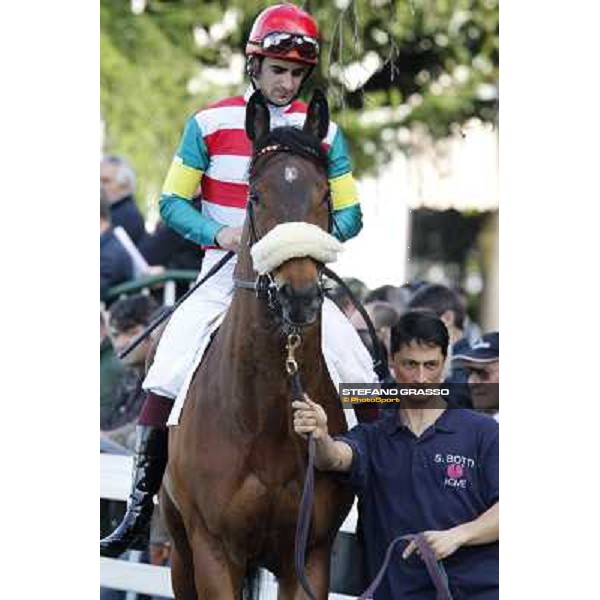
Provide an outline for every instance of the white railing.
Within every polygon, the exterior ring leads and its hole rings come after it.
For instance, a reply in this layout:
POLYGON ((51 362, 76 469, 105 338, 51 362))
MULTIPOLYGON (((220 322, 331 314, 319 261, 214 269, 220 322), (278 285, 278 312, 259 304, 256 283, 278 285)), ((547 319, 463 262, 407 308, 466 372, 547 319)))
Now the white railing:
MULTIPOLYGON (((174 598, 170 577, 170 568, 140 563, 136 561, 138 554, 133 554, 132 561, 100 557, 100 586, 109 588, 151 595, 163 596, 169 598, 174 598)), ((110 454, 100 454, 100 495, 102 499, 126 501, 130 490, 133 460, 132 456, 126 456, 110 454)), ((260 598, 266 600, 274 600, 277 596, 277 582, 270 572, 264 571, 261 579, 260 598)), ((356 528, 357 515, 356 502, 342 526, 341 531, 354 533, 356 528)), ((352 600, 351 596, 333 593, 328 595, 330 600, 352 600)))

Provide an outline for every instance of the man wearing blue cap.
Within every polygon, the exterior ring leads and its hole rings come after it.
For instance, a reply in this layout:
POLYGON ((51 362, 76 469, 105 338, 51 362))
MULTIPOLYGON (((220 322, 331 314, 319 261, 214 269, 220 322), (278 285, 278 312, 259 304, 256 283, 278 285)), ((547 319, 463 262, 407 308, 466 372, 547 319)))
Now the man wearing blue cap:
POLYGON ((499 332, 492 332, 485 335, 479 340, 466 349, 456 354, 453 358, 453 366, 466 369, 469 373, 468 380, 474 407, 480 411, 492 415, 497 421, 499 417, 499 332))

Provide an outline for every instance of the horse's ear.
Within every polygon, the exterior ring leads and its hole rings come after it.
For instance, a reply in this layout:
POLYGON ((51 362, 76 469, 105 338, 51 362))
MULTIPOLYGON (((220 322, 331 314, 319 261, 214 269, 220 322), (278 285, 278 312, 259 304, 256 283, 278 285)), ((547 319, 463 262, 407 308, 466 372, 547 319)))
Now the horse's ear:
POLYGON ((311 100, 308 107, 307 114, 303 130, 322 140, 326 137, 329 127, 329 109, 327 100, 325 94, 319 89, 315 89, 311 100))
POLYGON ((261 90, 256 90, 252 95, 247 103, 246 112, 245 130, 249 139, 256 143, 257 140, 270 131, 270 115, 268 107, 261 90))

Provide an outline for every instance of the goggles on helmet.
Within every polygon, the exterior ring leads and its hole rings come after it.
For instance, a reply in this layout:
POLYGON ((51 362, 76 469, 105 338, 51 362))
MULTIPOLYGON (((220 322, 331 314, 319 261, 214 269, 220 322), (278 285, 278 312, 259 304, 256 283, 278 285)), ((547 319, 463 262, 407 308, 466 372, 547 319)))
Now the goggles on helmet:
POLYGON ((300 58, 308 60, 316 60, 319 50, 319 45, 316 39, 305 35, 301 35, 282 32, 274 32, 264 36, 260 43, 261 49, 273 56, 278 55, 285 55, 295 49, 300 58))

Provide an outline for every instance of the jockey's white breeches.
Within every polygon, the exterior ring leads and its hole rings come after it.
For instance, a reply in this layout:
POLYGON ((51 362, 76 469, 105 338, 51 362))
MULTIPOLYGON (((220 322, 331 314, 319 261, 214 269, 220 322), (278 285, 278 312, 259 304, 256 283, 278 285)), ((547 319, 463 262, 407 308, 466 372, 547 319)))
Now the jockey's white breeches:
MULTIPOLYGON (((235 256, 188 298, 181 305, 172 315, 158 345, 154 360, 143 384, 144 389, 176 400, 174 408, 169 419, 169 424, 176 424, 193 374, 197 368, 208 345, 212 333, 218 328, 232 300, 234 288, 233 276, 236 260, 235 256)), ((377 383, 378 379, 372 367, 372 359, 353 326, 333 302, 326 297, 322 310, 322 349, 331 379, 336 388, 342 382, 354 382, 377 383)), ((213 265, 221 259, 225 252, 221 250, 207 250, 199 277, 203 277, 213 265)))

